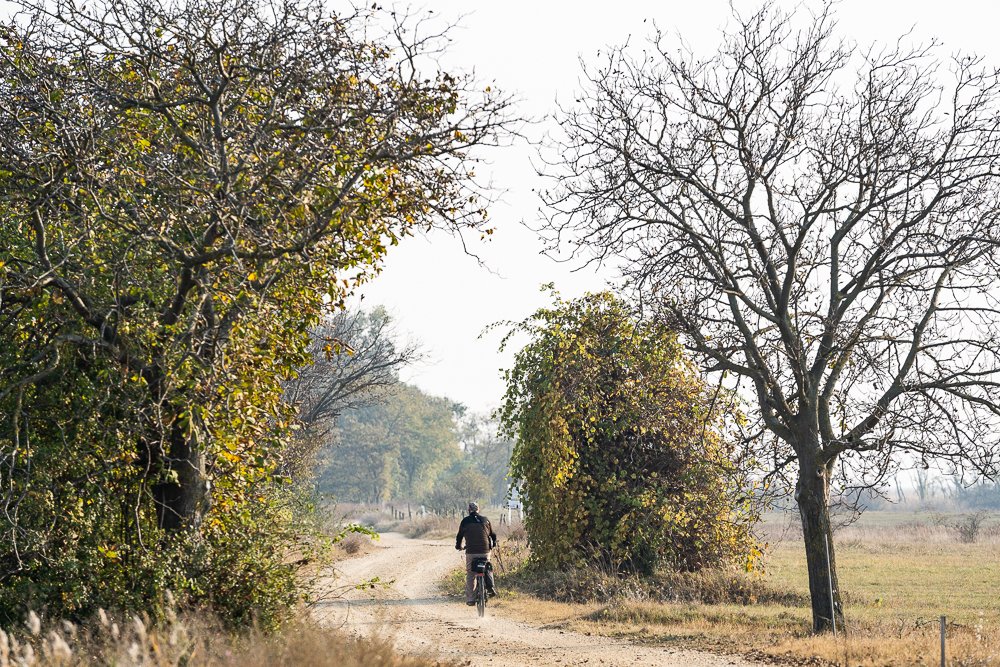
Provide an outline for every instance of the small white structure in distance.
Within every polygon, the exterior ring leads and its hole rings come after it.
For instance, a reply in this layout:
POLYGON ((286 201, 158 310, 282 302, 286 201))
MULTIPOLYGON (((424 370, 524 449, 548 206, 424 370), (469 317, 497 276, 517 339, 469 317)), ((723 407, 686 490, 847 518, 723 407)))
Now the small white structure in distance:
POLYGON ((512 517, 512 513, 515 509, 518 513, 519 521, 523 521, 523 513, 522 504, 520 500, 518 490, 515 486, 511 486, 508 496, 506 507, 506 521, 508 525, 511 525, 512 517))

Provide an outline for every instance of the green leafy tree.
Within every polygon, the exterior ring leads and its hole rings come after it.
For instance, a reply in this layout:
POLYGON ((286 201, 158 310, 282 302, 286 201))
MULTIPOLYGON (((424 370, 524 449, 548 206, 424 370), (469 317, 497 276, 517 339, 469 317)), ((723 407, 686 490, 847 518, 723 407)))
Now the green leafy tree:
POLYGON ((516 355, 514 366, 505 373, 508 387, 499 418, 506 434, 516 440, 512 461, 512 476, 518 480, 527 512, 525 520, 535 562, 558 567, 589 557, 599 558, 623 570, 648 572, 659 565, 688 570, 729 562, 755 567, 759 555, 749 529, 754 516, 747 501, 739 498, 740 471, 731 460, 733 449, 726 435, 722 396, 708 389, 684 354, 675 334, 660 325, 635 320, 613 295, 601 292, 568 302, 557 297, 553 307, 541 309, 510 332, 527 334, 531 340, 516 355))
POLYGON ((487 488, 481 497, 499 502, 507 496, 510 483, 510 460, 514 444, 511 439, 500 435, 500 426, 496 420, 488 415, 472 413, 464 415, 460 422, 460 434, 463 450, 463 458, 469 467, 481 473, 487 480, 487 488))
POLYGON ((451 513, 462 515, 469 501, 481 502, 489 496, 491 484, 489 478, 473 466, 466 458, 456 463, 451 470, 440 477, 430 492, 421 497, 423 504, 429 509, 440 514, 451 513))
POLYGON ((266 582, 291 582, 278 537, 293 533, 272 529, 287 513, 278 469, 295 412, 282 401, 286 380, 309 360, 309 327, 376 271, 387 249, 414 230, 441 224, 457 229, 482 224, 465 150, 492 141, 502 126, 505 102, 448 73, 413 69, 440 46, 440 36, 416 36, 401 25, 385 39, 373 39, 370 12, 342 18, 312 0, 193 0, 179 4, 156 0, 104 0, 88 3, 21 1, 19 16, 0 24, 0 371, 0 533, 0 617, 18 615, 23 604, 47 605, 53 614, 83 613, 96 605, 134 607, 153 601, 165 587, 248 611, 263 601, 266 582), (238 579, 246 583, 238 595, 220 586, 238 579))
POLYGON ((384 401, 343 412, 333 432, 334 441, 321 455, 321 463, 317 475, 318 487, 340 499, 382 502, 394 498, 418 498, 431 489, 440 475, 449 469, 461 456, 455 419, 456 405, 447 399, 428 395, 415 387, 401 383, 384 401))

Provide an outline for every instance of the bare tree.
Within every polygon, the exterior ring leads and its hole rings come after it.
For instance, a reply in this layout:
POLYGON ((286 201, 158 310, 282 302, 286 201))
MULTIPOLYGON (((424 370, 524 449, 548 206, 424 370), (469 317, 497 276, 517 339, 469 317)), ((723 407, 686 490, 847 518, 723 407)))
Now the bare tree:
POLYGON ((325 318, 313 331, 310 349, 312 360, 289 385, 286 398, 298 406, 300 421, 309 428, 327 429, 329 422, 345 410, 359 407, 379 398, 396 385, 400 368, 421 360, 420 347, 415 343, 403 341, 393 325, 393 321, 384 308, 378 307, 371 311, 357 310, 341 311, 325 318))
POLYGON ((860 49, 834 39, 835 23, 828 4, 799 28, 799 17, 768 6, 749 18, 736 16, 716 55, 702 60, 658 33, 644 51, 614 48, 600 67, 585 67, 586 91, 560 118, 565 134, 549 173, 559 180, 546 199, 553 208, 548 227, 553 241, 571 240, 598 260, 617 259, 646 304, 677 327, 708 368, 747 388, 760 429, 747 440, 767 444, 768 473, 792 477, 803 528, 815 631, 826 630, 842 611, 831 534, 829 508, 832 483, 838 497, 884 484, 895 466, 929 459, 991 475, 997 468, 1000 413, 1000 314, 996 297, 1000 163, 1000 81, 995 71, 968 55, 941 62, 934 47, 897 44, 860 49))

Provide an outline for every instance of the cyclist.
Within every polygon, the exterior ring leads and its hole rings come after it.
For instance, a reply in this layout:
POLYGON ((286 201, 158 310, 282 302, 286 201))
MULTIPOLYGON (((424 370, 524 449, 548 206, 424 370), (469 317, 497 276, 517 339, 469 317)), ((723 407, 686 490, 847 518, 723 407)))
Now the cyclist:
MULTIPOLYGON (((464 538, 466 553, 466 595, 467 605, 471 606, 475 605, 474 590, 475 574, 473 570, 473 563, 476 559, 483 558, 489 560, 489 553, 492 547, 496 546, 497 538, 488 519, 479 514, 479 507, 477 503, 471 501, 468 505, 468 515, 461 520, 456 539, 456 549, 461 551, 464 538)), ((485 576, 487 594, 491 596, 496 595, 492 571, 488 569, 485 576)))

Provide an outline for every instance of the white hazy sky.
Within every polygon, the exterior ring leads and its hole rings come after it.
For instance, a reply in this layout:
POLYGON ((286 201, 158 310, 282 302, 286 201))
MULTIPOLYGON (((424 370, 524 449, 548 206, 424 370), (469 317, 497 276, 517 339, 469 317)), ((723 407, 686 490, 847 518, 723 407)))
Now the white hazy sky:
MULTIPOLYGON (((478 250, 491 271, 464 254, 458 241, 443 234, 408 239, 389 253, 384 273, 361 291, 366 308, 383 303, 396 318, 400 329, 423 345, 429 359, 404 373, 404 379, 432 393, 447 396, 479 411, 497 406, 504 390, 500 369, 510 364, 512 353, 498 354, 500 332, 479 337, 485 326, 500 320, 521 320, 548 301, 539 286, 552 281, 565 297, 600 289, 616 277, 609 271, 599 276, 592 270, 578 271, 540 255, 541 243, 521 222, 536 222, 540 203, 532 189, 542 186, 531 163, 536 148, 525 142, 490 153, 490 164, 476 169, 505 194, 491 209, 491 219, 497 230, 491 242, 478 250)), ((666 31, 678 31, 697 53, 711 54, 729 14, 729 0, 580 2, 548 0, 491 2, 431 0, 422 6, 449 21, 460 19, 460 26, 450 34, 453 42, 443 61, 448 69, 474 70, 484 85, 493 85, 519 96, 518 115, 540 119, 553 110, 556 100, 570 101, 578 86, 581 57, 592 62, 598 49, 628 40, 640 41, 651 33, 653 20, 666 31)), ((925 42, 935 37, 945 45, 941 53, 972 52, 984 56, 990 64, 1000 65, 1000 42, 995 35, 1000 6, 987 0, 956 0, 932 2, 925 0, 841 0, 837 11, 841 35, 863 45, 875 41, 891 41, 913 28, 912 38, 925 42)), ((751 13, 760 5, 758 1, 732 0, 741 13, 751 13)), ((526 131, 535 140, 545 133, 545 121, 526 131)), ((816 6, 806 0, 800 3, 778 2, 783 6, 816 6)))

